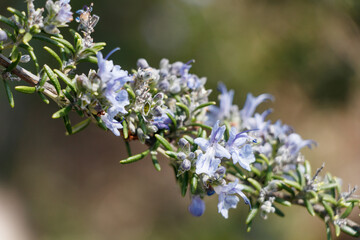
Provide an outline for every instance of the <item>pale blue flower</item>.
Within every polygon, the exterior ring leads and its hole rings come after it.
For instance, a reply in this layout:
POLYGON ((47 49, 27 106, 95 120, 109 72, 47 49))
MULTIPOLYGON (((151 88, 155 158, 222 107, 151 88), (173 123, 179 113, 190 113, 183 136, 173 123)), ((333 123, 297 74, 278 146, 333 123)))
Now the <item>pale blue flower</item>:
POLYGON ((118 90, 107 87, 107 88, 104 94, 107 99, 109 102, 111 107, 116 114, 120 113, 125 114, 128 112, 125 110, 125 106, 129 105, 130 103, 128 99, 128 93, 126 90, 122 90, 118 91, 118 90))
POLYGON ((220 92, 220 105, 219 107, 215 106, 209 106, 208 111, 208 118, 207 122, 210 126, 211 125, 217 120, 221 120, 229 119, 231 115, 231 111, 233 107, 233 103, 232 105, 234 95, 234 91, 232 90, 227 91, 226 87, 223 83, 219 83, 218 85, 218 89, 220 92))
POLYGON ((194 216, 198 217, 202 215, 204 213, 205 209, 205 205, 204 201, 199 197, 201 196, 196 195, 192 197, 191 203, 188 208, 189 212, 194 216))
POLYGON ((73 13, 71 12, 71 8, 70 3, 69 5, 70 0, 60 0, 58 3, 60 8, 56 15, 55 19, 59 22, 63 24, 70 22, 73 20, 73 13))
POLYGON ((292 156, 295 156, 300 150, 301 149, 306 146, 310 148, 311 150, 312 145, 317 145, 315 141, 311 140, 303 140, 300 135, 296 133, 293 133, 289 135, 285 144, 285 146, 289 151, 292 156))
POLYGON ((115 85, 111 87, 113 88, 120 89, 127 82, 132 81, 132 78, 129 76, 127 71, 120 69, 122 68, 118 65, 114 65, 112 60, 107 60, 110 55, 116 51, 120 49, 118 48, 117 48, 113 50, 104 58, 101 52, 97 52, 98 66, 98 70, 97 74, 106 85, 105 88, 108 84, 111 85, 115 85))
POLYGON ((0 28, 0 43, 2 41, 6 41, 7 39, 7 33, 3 30, 0 28))
POLYGON ((245 203, 246 204, 250 205, 250 201, 249 200, 246 196, 241 190, 244 189, 238 183, 238 179, 236 179, 235 182, 229 183, 227 185, 215 186, 214 188, 215 192, 219 195, 218 212, 222 214, 223 217, 227 219, 228 217, 228 212, 230 208, 236 208, 239 201, 239 197, 235 195, 237 194, 240 195, 243 199, 245 203))
POLYGON ((262 94, 257 97, 255 97, 250 93, 248 93, 247 98, 245 102, 244 106, 242 110, 240 110, 240 113, 243 119, 246 119, 252 117, 258 105, 267 100, 269 100, 273 101, 273 96, 269 94, 262 94))
POLYGON ((123 127, 121 123, 115 119, 114 118, 118 113, 116 109, 110 107, 107 112, 103 116, 102 114, 101 118, 107 128, 113 132, 116 136, 120 136, 120 133, 118 129, 122 129, 123 127))
POLYGON ((243 126, 248 129, 257 129, 259 134, 264 135, 266 135, 271 122, 270 120, 266 121, 265 122, 265 118, 273 111, 270 109, 268 109, 261 114, 257 113, 255 113, 254 117, 243 119, 244 121, 243 126))
POLYGON ((169 113, 172 115, 173 115, 171 111, 169 110, 163 110, 161 115, 160 116, 156 116, 152 118, 152 124, 153 124, 159 129, 169 129, 169 125, 173 122, 171 120, 166 113, 168 112, 169 113))
POLYGON ((285 124, 282 124, 281 120, 279 120, 270 126, 270 132, 273 136, 275 139, 279 139, 280 141, 284 141, 288 134, 292 132, 293 130, 291 127, 285 124))
POLYGON ((224 126, 219 126, 220 121, 217 121, 213 128, 209 139, 200 138, 196 138, 194 141, 202 150, 206 154, 200 154, 196 163, 196 173, 198 174, 205 173, 211 176, 214 174, 217 168, 221 161, 221 158, 225 158, 229 159, 231 156, 228 150, 223 147, 219 142, 223 138, 226 127, 224 126))
POLYGON ((230 131, 230 135, 228 140, 226 144, 226 149, 228 149, 231 155, 234 164, 239 163, 241 167, 242 167, 248 171, 251 171, 250 164, 254 162, 255 162, 255 157, 253 153, 252 148, 250 144, 246 144, 249 138, 250 138, 247 134, 248 131, 237 133, 237 132, 236 128, 232 127, 230 131))

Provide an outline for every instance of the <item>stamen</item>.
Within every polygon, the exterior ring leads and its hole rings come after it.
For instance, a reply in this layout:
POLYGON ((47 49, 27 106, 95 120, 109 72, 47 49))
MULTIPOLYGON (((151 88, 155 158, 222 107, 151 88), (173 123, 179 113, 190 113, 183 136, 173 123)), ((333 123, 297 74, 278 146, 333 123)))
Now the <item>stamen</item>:
POLYGON ((118 47, 114 49, 105 57, 105 61, 106 60, 115 52, 121 49, 118 47))

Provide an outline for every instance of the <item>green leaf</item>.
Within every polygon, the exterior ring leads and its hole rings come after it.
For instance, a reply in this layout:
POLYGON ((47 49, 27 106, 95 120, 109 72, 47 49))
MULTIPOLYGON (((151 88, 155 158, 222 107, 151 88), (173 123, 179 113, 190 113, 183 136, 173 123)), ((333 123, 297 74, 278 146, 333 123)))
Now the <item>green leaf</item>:
POLYGON ((91 120, 89 117, 88 119, 86 119, 84 120, 72 127, 72 131, 71 133, 72 135, 77 133, 83 130, 90 124, 91 120))
POLYGON ((210 130, 212 130, 212 127, 208 126, 204 124, 198 123, 190 123, 189 126, 195 126, 203 128, 210 130))
POLYGON ((340 236, 341 230, 339 226, 340 225, 334 224, 335 231, 336 237, 339 237, 340 236))
POLYGON ((87 62, 95 64, 99 63, 98 62, 97 58, 93 56, 88 56, 88 57, 80 59, 76 61, 78 63, 87 62))
POLYGON ((52 36, 51 35, 51 39, 54 40, 63 45, 69 50, 70 50, 73 55, 76 53, 76 52, 72 44, 66 40, 65 39, 52 36))
POLYGON ((330 226, 329 222, 324 223, 326 224, 326 230, 327 240, 331 240, 332 239, 330 226))
POLYGON ((181 195, 184 197, 186 194, 188 186, 189 178, 189 172, 187 171, 182 175, 181 190, 181 195))
POLYGON ((18 27, 14 22, 7 18, 1 15, 0 16, 0 22, 2 22, 6 24, 12 28, 17 32, 19 31, 19 28, 18 27))
POLYGON ((70 135, 72 134, 72 128, 70 120, 68 116, 69 115, 65 115, 64 117, 63 115, 63 119, 65 126, 65 127, 67 131, 67 133, 65 134, 70 135))
POLYGON ((32 38, 32 34, 28 32, 24 35, 23 39, 23 43, 28 44, 28 42, 30 42, 32 38))
MULTIPOLYGON (((6 68, 5 72, 12 72, 16 67, 20 61, 21 57, 21 53, 19 52, 17 51, 19 50, 14 50, 18 52, 15 54, 14 52, 14 55, 12 55, 12 57, 14 56, 14 58, 16 55, 16 59, 14 60, 12 60, 11 64, 6 68)), ((14 47, 15 49, 15 46, 14 47)))
POLYGON ((331 220, 334 220, 334 212, 330 205, 326 202, 324 201, 322 201, 322 203, 329 216, 331 220))
POLYGON ((351 236, 355 237, 359 237, 360 233, 355 230, 352 228, 346 225, 342 225, 341 227, 340 225, 341 230, 345 233, 351 236))
POLYGON ((176 159, 177 159, 177 156, 175 152, 171 151, 165 151, 165 154, 170 157, 176 159))
POLYGON ((56 59, 55 60, 59 63, 61 69, 63 66, 63 64, 61 59, 59 55, 54 51, 50 48, 46 46, 42 47, 52 56, 56 59))
POLYGON ((8 7, 7 10, 11 13, 15 15, 16 15, 23 20, 26 20, 27 19, 25 15, 21 12, 11 7, 8 7))
POLYGON ((171 145, 165 138, 158 134, 155 134, 155 136, 158 140, 164 147, 166 149, 169 151, 174 151, 171 145))
POLYGON ((14 100, 13 95, 11 91, 10 87, 6 80, 3 80, 4 85, 6 93, 9 103, 12 109, 13 107, 14 109, 14 100))
POLYGON ((151 151, 151 156, 152 162, 154 166, 157 171, 161 171, 161 167, 158 161, 157 156, 157 152, 155 151, 151 151))
POLYGON ((106 126, 100 117, 99 117, 95 115, 93 115, 93 116, 97 122, 97 125, 102 129, 106 131, 107 130, 108 130, 106 126))
POLYGON ((281 210, 274 205, 272 206, 275 208, 275 212, 274 213, 279 216, 282 217, 286 216, 285 215, 281 210))
POLYGON ((196 194, 197 189, 198 185, 198 176, 195 174, 194 174, 191 179, 190 185, 190 189, 192 194, 196 194))
POLYGON ((42 35, 34 35, 33 38, 39 40, 52 44, 60 48, 61 49, 65 48, 66 47, 62 44, 52 39, 42 35))
POLYGON ((42 73, 44 74, 42 75, 40 80, 38 84, 40 87, 43 87, 47 79, 47 74, 46 73, 42 73))
POLYGON ((197 112, 196 111, 201 109, 207 107, 207 106, 216 105, 216 102, 212 101, 210 102, 208 102, 200 105, 193 110, 193 112, 197 112))
POLYGON ((59 78, 68 86, 69 86, 71 90, 75 93, 77 92, 77 90, 75 86, 75 85, 71 79, 67 77, 64 73, 57 69, 54 69, 54 71, 59 78))
POLYGON ((191 137, 187 135, 185 135, 182 137, 186 140, 192 145, 194 144, 194 139, 191 137))
POLYGON ((172 122, 174 130, 175 129, 177 128, 177 124, 176 120, 172 114, 168 112, 166 112, 166 114, 170 119, 172 122))
POLYGON ((310 214, 311 216, 315 216, 315 213, 312 205, 309 200, 306 199, 304 200, 305 206, 310 214))
POLYGON ((313 175, 311 173, 311 165, 309 161, 307 160, 306 159, 304 163, 305 169, 305 173, 309 175, 309 176, 313 175))
POLYGON ((50 102, 42 92, 38 92, 38 93, 40 97, 44 103, 49 104, 50 102))
POLYGON ((346 209, 341 216, 342 219, 347 218, 351 213, 354 207, 354 203, 351 203, 346 209))
POLYGON ((16 90, 23 93, 30 94, 34 93, 36 92, 36 88, 35 87, 25 86, 16 86, 15 89, 16 90))
POLYGON ((245 222, 247 225, 251 223, 259 211, 259 204, 257 203, 250 211, 247 217, 245 222))
POLYGON ((329 190, 337 187, 338 185, 338 183, 327 183, 329 184, 324 184, 319 186, 319 191, 324 190, 329 190))
POLYGON ((132 156, 120 161, 121 164, 127 164, 132 163, 138 161, 142 159, 150 153, 150 149, 147 150, 139 154, 132 156))
POLYGON ((135 94, 129 85, 125 84, 127 85, 124 85, 125 88, 128 93, 132 99, 136 99, 136 95, 135 94))
POLYGON ((254 188, 260 192, 262 188, 261 184, 259 182, 252 178, 247 178, 246 180, 254 187, 256 187, 254 188))
POLYGON ((54 86, 56 90, 59 95, 62 95, 61 91, 61 87, 59 82, 55 74, 51 68, 47 65, 45 63, 44 68, 44 69, 49 78, 51 82, 54 86))
POLYGON ((128 134, 129 132, 127 123, 125 119, 124 119, 122 123, 123 127, 123 131, 122 129, 123 133, 123 135, 124 139, 128 139, 128 134))
POLYGON ((275 203, 276 202, 282 205, 290 207, 292 205, 291 202, 288 201, 281 198, 276 197, 275 199, 275 203))
POLYGON ((70 111, 72 109, 72 105, 69 105, 59 110, 52 115, 52 118, 55 119, 62 117, 67 116, 67 115, 70 111))
POLYGON ((298 183, 287 179, 285 179, 284 182, 288 185, 295 188, 296 189, 300 191, 301 191, 302 188, 301 187, 298 183))
POLYGON ((186 118, 187 119, 189 119, 190 115, 190 111, 188 107, 184 104, 179 102, 176 102, 176 106, 180 107, 185 112, 186 118))
POLYGON ((326 194, 322 195, 322 200, 323 200, 330 203, 335 205, 337 204, 337 200, 330 195, 326 194))

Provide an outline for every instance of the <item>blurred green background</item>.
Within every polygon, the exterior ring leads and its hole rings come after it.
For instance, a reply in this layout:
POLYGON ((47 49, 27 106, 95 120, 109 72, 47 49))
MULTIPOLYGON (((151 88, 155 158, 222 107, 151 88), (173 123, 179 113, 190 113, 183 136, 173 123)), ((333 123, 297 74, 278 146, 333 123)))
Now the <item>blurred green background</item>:
MULTIPOLYGON (((268 92, 275 96, 276 102, 264 104, 260 110, 269 107, 274 108, 273 120, 280 118, 286 123, 291 125, 306 139, 315 139, 320 145, 314 150, 303 151, 315 168, 326 162, 325 171, 329 171, 343 179, 344 189, 359 183, 360 155, 360 3, 356 0, 289 1, 281 0, 268 1, 234 0, 131 0, 94 0, 94 13, 101 17, 93 36, 95 41, 107 41, 106 53, 118 46, 122 50, 111 56, 116 63, 129 70, 136 67, 136 60, 143 56, 155 68, 164 56, 172 61, 196 59, 191 72, 208 77, 208 88, 215 88, 219 81, 236 90, 235 101, 241 107, 248 91, 257 94, 268 92)), ((193 218, 187 211, 188 197, 182 198, 172 172, 165 159, 161 159, 162 172, 154 171, 150 158, 131 165, 122 166, 117 162, 126 156, 122 140, 93 126, 78 135, 66 137, 62 121, 51 119, 50 115, 58 109, 53 103, 47 106, 37 97, 14 93, 16 109, 10 109, 1 86, 0 94, 0 237, 6 235, 6 240, 35 239, 39 240, 152 239, 300 239, 325 239, 325 228, 320 220, 309 215, 306 210, 295 206, 284 210, 287 216, 283 218, 271 215, 267 221, 257 218, 250 233, 246 233, 245 219, 248 208, 242 204, 235 210, 230 210, 230 217, 226 221, 217 212, 217 198, 206 199, 207 210, 202 218, 193 218)), ((0 14, 7 16, 6 7, 11 6, 24 11, 24 0, 0 0, 0 14)), ((74 12, 89 2, 71 0, 74 12)), ((51 59, 43 52, 42 63, 51 63, 51 59)), ((134 142, 133 152, 139 152, 144 148, 134 142)), ((35 6, 42 7, 45 1, 35 0, 35 6)), ((41 45, 35 45, 36 50, 42 52, 41 45)), ((22 64, 27 68, 32 69, 32 64, 22 64)), ((210 97, 217 99, 215 91, 210 97)), ((77 28, 74 21, 70 26, 77 28)), ((353 217, 359 219, 358 212, 353 217)))

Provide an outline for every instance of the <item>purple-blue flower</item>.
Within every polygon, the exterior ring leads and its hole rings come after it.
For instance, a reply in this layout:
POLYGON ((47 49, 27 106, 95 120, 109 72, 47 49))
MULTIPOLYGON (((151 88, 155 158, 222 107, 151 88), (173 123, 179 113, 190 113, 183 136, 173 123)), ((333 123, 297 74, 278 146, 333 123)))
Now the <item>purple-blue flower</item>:
POLYGON ((213 128, 209 139, 197 138, 193 141, 203 150, 204 154, 200 154, 197 160, 196 165, 196 173, 198 174, 205 173, 212 177, 221 161, 221 158, 225 158, 229 159, 231 156, 228 150, 223 147, 219 142, 223 138, 226 127, 224 126, 219 126, 220 121, 217 121, 213 128))
POLYGON ((247 133, 249 131, 238 133, 237 132, 236 128, 232 127, 230 131, 230 135, 225 147, 228 149, 231 155, 234 164, 239 163, 241 167, 242 167, 248 171, 251 171, 250 164, 254 162, 255 162, 255 156, 254 156, 252 148, 250 144, 246 144, 248 139, 250 138, 247 133))
POLYGON ((266 121, 265 122, 265 118, 273 111, 270 109, 268 109, 261 114, 257 113, 255 113, 254 117, 243 119, 244 121, 243 126, 248 129, 257 129, 259 134, 264 135, 266 134, 271 121, 270 120, 266 121))
POLYGON ((57 3, 60 5, 60 8, 56 15, 56 17, 55 19, 59 22, 63 24, 67 23, 73 20, 73 13, 71 12, 71 8, 70 3, 69 5, 70 0, 61 0, 57 3))
POLYGON ((167 112, 173 115, 171 111, 169 110, 163 110, 161 115, 160 116, 156 116, 152 118, 152 123, 159 129, 169 129, 169 126, 172 121, 171 120, 166 113, 167 112))
POLYGON ((198 217, 202 215, 204 213, 205 209, 205 205, 204 201, 199 197, 201 196, 196 195, 192 197, 191 203, 188 208, 189 212, 194 216, 198 217))
POLYGON ((219 83, 218 86, 218 90, 221 92, 220 97, 220 105, 219 107, 215 106, 210 106, 208 112, 208 118, 207 122, 211 125, 217 120, 223 120, 229 118, 230 118, 231 112, 231 111, 233 104, 232 105, 234 95, 234 91, 232 90, 227 91, 226 87, 223 83, 219 83))
POLYGON ((118 65, 114 65, 112 60, 107 60, 110 55, 114 52, 118 50, 118 48, 117 48, 113 50, 104 58, 101 52, 97 52, 98 66, 98 70, 97 74, 106 85, 112 85, 112 88, 120 89, 127 82, 132 81, 132 78, 129 76, 127 71, 120 69, 122 68, 118 65))
POLYGON ((107 112, 103 116, 102 114, 101 118, 107 128, 113 132, 116 136, 120 136, 120 133, 118 129, 122 129, 123 127, 121 123, 114 119, 114 117, 119 113, 114 108, 110 107, 107 112))
POLYGON ((269 100, 273 101, 273 96, 269 94, 262 94, 257 97, 255 97, 250 93, 248 93, 247 98, 245 102, 244 106, 242 110, 240 110, 240 113, 243 119, 246 119, 252 117, 258 105, 267 100, 269 100))
POLYGON ((295 156, 300 150, 301 149, 306 146, 310 148, 314 145, 316 146, 317 145, 315 141, 311 140, 303 140, 300 135, 296 133, 293 133, 289 135, 286 141, 285 146, 289 151, 292 156, 295 156))
POLYGON ((229 183, 227 185, 217 186, 214 187, 215 192, 219 195, 218 212, 222 214, 223 217, 227 219, 228 217, 228 212, 230 208, 236 208, 238 201, 239 203, 239 198, 235 195, 237 194, 241 196, 246 204, 250 205, 250 201, 249 200, 246 196, 241 190, 244 189, 238 183, 238 179, 236 179, 235 182, 229 183))

